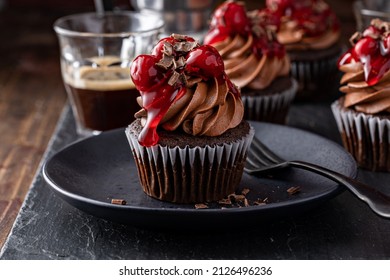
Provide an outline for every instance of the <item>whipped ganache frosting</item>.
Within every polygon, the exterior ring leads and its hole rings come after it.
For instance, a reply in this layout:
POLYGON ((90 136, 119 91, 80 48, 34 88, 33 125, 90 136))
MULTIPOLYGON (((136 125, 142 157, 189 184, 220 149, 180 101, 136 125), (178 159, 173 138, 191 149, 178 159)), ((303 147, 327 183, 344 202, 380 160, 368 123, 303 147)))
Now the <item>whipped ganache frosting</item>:
POLYGON ((224 65, 221 57, 214 47, 200 44, 192 38, 184 35, 173 34, 172 36, 162 39, 154 48, 151 55, 139 55, 133 62, 130 70, 132 79, 141 96, 137 100, 142 109, 134 116, 141 119, 143 129, 139 136, 139 142, 145 146, 152 146, 158 143, 159 138, 157 128, 164 129, 170 131, 181 129, 188 134, 196 136, 219 136, 229 129, 237 126, 243 119, 243 107, 240 92, 227 76, 224 70, 224 65))
POLYGON ((357 111, 369 114, 390 114, 390 23, 382 21, 378 19, 373 19, 371 24, 363 33, 357 32, 350 39, 352 46, 347 52, 340 57, 338 64, 340 70, 344 73, 341 79, 341 86, 340 91, 345 93, 344 106, 355 109, 357 111))
POLYGON ((266 5, 271 13, 279 18, 277 36, 279 42, 283 44, 288 51, 293 50, 319 50, 328 48, 337 43, 340 37, 340 24, 335 14, 324 0, 267 0, 266 5))
POLYGON ((226 73, 235 85, 240 88, 263 89, 267 87, 279 76, 288 76, 290 69, 290 58, 286 55, 285 48, 278 41, 276 37, 277 18, 266 10, 255 10, 248 13, 242 2, 227 1, 218 7, 214 13, 210 25, 210 31, 205 35, 204 43, 214 46, 219 52, 224 60, 226 73))

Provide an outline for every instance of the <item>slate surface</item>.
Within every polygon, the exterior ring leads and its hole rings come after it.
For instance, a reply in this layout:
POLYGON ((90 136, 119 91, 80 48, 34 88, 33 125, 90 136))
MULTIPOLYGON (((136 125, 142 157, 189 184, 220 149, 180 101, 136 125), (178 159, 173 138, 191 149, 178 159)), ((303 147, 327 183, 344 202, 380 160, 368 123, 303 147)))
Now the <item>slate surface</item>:
MULTIPOLYGON (((184 233, 151 231, 109 222, 84 213, 65 203, 49 189, 39 170, 8 238, 0 254, 0 259, 221 259, 390 259, 390 221, 377 216, 364 204, 347 191, 309 212, 296 217, 289 217, 255 226, 256 221, 251 224, 243 224, 238 221, 232 221, 231 230, 222 232, 209 232, 207 228, 200 229, 200 232, 184 233)), ((290 111, 288 124, 317 133, 334 141, 341 142, 328 103, 322 104, 295 104, 290 111)), ((66 145, 77 139, 72 114, 67 106, 64 111, 52 140, 42 161, 66 145)), ((383 191, 390 195, 390 173, 375 173, 359 170, 358 179, 376 186, 383 191)))

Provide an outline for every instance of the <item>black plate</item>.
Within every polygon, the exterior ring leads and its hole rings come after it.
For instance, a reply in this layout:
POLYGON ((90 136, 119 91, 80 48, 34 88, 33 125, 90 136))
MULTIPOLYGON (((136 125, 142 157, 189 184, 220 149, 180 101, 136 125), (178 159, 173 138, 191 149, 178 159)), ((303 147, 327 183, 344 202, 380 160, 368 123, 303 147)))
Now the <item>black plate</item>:
MULTIPOLYGON (((289 169, 277 173, 271 178, 258 178, 244 174, 239 189, 249 188, 248 199, 252 202, 259 199, 268 202, 264 205, 227 208, 212 204, 209 209, 195 209, 193 205, 173 204, 156 200, 145 195, 140 187, 136 167, 123 129, 117 129, 74 143, 60 151, 48 160, 43 167, 43 174, 45 179, 56 193, 67 202, 83 211, 102 218, 139 227, 176 229, 222 228, 235 227, 242 223, 255 224, 259 221, 298 213, 316 206, 338 194, 343 188, 330 180, 303 170, 289 169), (294 186, 300 186, 300 192, 294 195, 288 194, 287 189, 294 186), (126 205, 111 204, 112 197, 128 201, 126 205)), ((355 161, 341 146, 317 135, 289 127, 257 122, 251 122, 256 132, 256 136, 285 159, 304 160, 330 168, 348 176, 355 177, 357 172, 355 161)))

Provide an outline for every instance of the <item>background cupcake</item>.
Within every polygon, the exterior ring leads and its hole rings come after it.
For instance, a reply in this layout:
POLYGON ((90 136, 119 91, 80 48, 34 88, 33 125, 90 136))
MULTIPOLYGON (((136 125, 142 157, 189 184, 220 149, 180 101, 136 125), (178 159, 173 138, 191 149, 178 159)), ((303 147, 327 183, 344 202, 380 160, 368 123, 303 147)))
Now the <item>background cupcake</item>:
POLYGON ((390 23, 376 19, 372 21, 370 26, 362 33, 356 32, 351 38, 352 48, 342 55, 339 61, 339 68, 344 74, 341 80, 342 86, 339 90, 346 95, 332 104, 332 109, 338 125, 345 148, 354 156, 360 167, 375 171, 385 171, 390 172, 390 35, 390 23))
POLYGON ((152 54, 137 56, 131 67, 131 76, 141 95, 139 102, 142 108, 136 115, 137 119, 125 130, 138 168, 139 177, 144 190, 148 195, 161 200, 179 203, 191 203, 216 201, 234 192, 241 179, 246 157, 246 152, 255 131, 243 120, 243 107, 239 91, 225 75, 222 59, 213 46, 201 46, 192 38, 181 35, 173 35, 161 40, 153 50, 152 54))
POLYGON ((220 53, 224 61, 226 73, 229 77, 241 90, 242 98, 245 108, 245 119, 280 123, 284 123, 291 103, 294 98, 297 88, 296 81, 289 77, 290 69, 290 61, 283 46, 277 40, 275 32, 277 24, 273 21, 278 19, 265 10, 258 10, 247 12, 243 2, 226 1, 214 11, 210 25, 210 29, 203 42, 214 46, 220 53))
POLYGON ((267 0, 266 3, 267 7, 275 16, 279 18, 279 24, 277 32, 277 37, 280 43, 284 45, 291 59, 292 65, 291 70, 292 76, 296 78, 299 84, 299 89, 297 95, 297 100, 319 100, 332 99, 332 92, 337 93, 337 83, 334 82, 339 79, 337 67, 337 60, 341 53, 340 36, 340 27, 339 22, 335 14, 324 0, 267 0))

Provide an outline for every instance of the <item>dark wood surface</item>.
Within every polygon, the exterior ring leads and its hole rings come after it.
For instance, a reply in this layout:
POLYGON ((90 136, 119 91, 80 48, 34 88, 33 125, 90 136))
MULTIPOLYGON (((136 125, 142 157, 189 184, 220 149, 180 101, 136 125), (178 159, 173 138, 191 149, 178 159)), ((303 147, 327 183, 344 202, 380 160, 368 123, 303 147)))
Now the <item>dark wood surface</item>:
POLYGON ((0 137, 1 141, 0 156, 0 247, 4 243, 36 172, 38 166, 66 100, 66 96, 63 87, 60 75, 58 49, 57 40, 52 30, 51 25, 55 17, 35 11, 27 11, 23 13, 11 10, 5 10, 0 13, 0 33, 2 37, 0 48, 1 55, 0 64, 0 137))
MULTIPOLYGON (((40 7, 30 7, 27 9, 6 8, 0 12, 0 33, 3 37, 0 46, 2 57, 0 61, 0 136, 0 248, 6 241, 1 254, 2 259, 96 259, 135 258, 139 259, 210 258, 338 259, 390 259, 390 243, 387 237, 390 232, 390 222, 377 216, 350 194, 346 192, 311 212, 298 217, 290 217, 262 225, 262 229, 252 229, 251 225, 241 225, 239 231, 211 234, 205 229, 203 234, 177 234, 147 231, 105 221, 83 213, 66 204, 52 193, 42 179, 40 168, 44 154, 49 155, 75 139, 72 116, 65 110, 51 146, 47 146, 66 102, 66 96, 61 80, 57 40, 51 26, 56 18, 83 9, 63 10, 59 9, 45 10, 40 7)), ((340 141, 328 102, 319 104, 295 104, 290 112, 289 125, 312 131, 335 141, 340 141)), ((330 1, 342 21, 343 38, 344 42, 355 29, 351 8, 352 1, 330 1)), ((389 174, 368 172, 359 170, 359 179, 377 186, 389 194, 389 174)))

